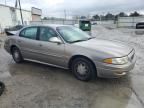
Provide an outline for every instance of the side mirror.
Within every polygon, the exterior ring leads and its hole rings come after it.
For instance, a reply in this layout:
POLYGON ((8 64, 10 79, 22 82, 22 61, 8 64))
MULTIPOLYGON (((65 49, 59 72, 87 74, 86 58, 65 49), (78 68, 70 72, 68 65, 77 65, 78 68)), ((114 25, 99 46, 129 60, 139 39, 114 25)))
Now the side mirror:
POLYGON ((48 40, 51 42, 61 44, 63 42, 57 37, 52 37, 48 40))

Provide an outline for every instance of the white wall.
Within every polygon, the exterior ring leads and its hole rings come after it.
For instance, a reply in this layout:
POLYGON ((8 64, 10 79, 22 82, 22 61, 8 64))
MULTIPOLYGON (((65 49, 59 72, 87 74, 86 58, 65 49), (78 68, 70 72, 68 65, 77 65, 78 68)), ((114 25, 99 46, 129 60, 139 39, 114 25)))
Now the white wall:
POLYGON ((7 7, 1 6, 0 4, 0 23, 1 27, 13 26, 12 25, 12 20, 10 12, 10 9, 7 7))
MULTIPOLYGON (((25 25, 28 25, 30 22, 31 20, 32 22, 32 16, 30 11, 22 11, 23 19, 25 25), (26 23, 27 23, 28 24, 26 24, 26 23)), ((20 10, 18 8, 16 11, 17 20, 17 24, 19 24, 20 23, 21 25, 21 19, 20 10)))
MULTIPOLYGON (((16 21, 13 21, 11 7, 12 9, 12 7, 1 5, 0 6, 0 31, 1 33, 4 29, 4 28, 17 25, 17 24, 21 24, 21 19, 20 10, 18 9, 15 10, 16 21)), ((28 25, 32 19, 31 11, 22 10, 24 24, 27 24, 28 25)))
POLYGON ((141 17, 120 17, 118 18, 117 27, 134 27, 137 25, 135 24, 141 21, 144 21, 144 16, 139 16, 141 17))

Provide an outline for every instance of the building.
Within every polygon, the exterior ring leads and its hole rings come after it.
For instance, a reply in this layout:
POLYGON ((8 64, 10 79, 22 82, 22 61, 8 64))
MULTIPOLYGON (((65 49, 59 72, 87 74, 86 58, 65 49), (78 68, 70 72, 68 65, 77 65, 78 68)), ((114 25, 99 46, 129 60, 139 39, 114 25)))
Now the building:
POLYGON ((41 17, 42 13, 41 9, 36 8, 34 7, 33 6, 31 11, 32 13, 32 21, 41 21, 41 17))
MULTIPOLYGON (((8 6, 1 4, 0 5, 0 32, 4 30, 4 28, 5 28, 17 25, 22 24, 21 19, 20 11, 19 9, 14 7, 8 6)), ((31 11, 22 9, 22 12, 24 25, 29 25, 30 23, 30 21, 40 21, 41 19, 41 14, 42 14, 41 10, 36 8, 35 9, 33 6, 31 11)))

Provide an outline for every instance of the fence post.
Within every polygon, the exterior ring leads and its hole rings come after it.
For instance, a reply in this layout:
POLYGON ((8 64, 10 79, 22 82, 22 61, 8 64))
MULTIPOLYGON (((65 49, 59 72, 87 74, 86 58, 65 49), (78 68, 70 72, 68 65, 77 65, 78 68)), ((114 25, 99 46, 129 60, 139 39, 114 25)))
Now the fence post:
POLYGON ((116 25, 118 29, 119 16, 118 15, 116 22, 116 25))
POLYGON ((63 20, 63 26, 64 24, 64 18, 63 20))
POLYGON ((134 17, 132 17, 132 28, 134 28, 134 17))

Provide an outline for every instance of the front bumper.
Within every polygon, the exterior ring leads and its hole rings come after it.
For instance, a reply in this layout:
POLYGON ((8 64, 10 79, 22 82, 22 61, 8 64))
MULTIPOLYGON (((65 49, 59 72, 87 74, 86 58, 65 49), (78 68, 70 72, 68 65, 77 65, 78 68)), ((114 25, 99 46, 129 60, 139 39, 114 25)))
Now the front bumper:
POLYGON ((97 68, 97 75, 98 77, 113 78, 117 78, 121 77, 125 75, 134 68, 136 60, 136 56, 134 55, 133 59, 126 64, 122 65, 116 65, 112 64, 100 63, 95 62, 95 64, 97 68))

